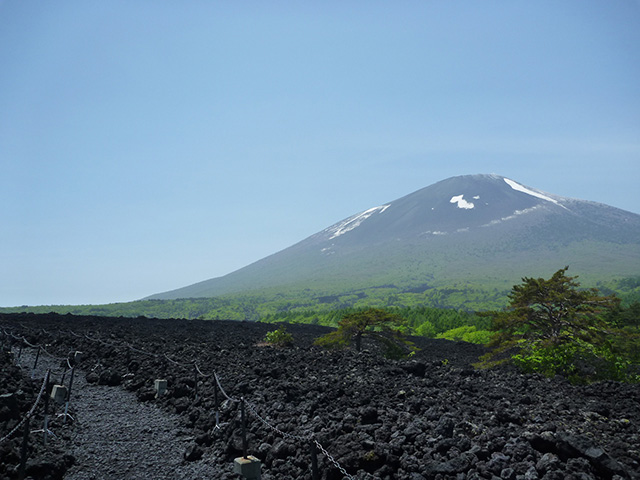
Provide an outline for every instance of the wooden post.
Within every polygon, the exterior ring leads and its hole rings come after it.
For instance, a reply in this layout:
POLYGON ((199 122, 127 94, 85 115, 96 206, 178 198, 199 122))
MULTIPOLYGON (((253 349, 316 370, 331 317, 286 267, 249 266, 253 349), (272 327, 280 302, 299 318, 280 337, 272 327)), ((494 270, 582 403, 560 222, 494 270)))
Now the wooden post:
POLYGON ((41 346, 38 346, 38 350, 37 350, 33 367, 32 372, 32 376, 31 374, 32 379, 35 378, 35 372, 39 358, 41 351, 41 346))
POLYGON ((312 480, 320 480, 320 477, 318 467, 317 447, 314 439, 313 438, 310 442, 311 463, 312 473, 312 480))
POLYGON ((215 420, 215 426, 218 427, 219 425, 219 413, 218 394, 218 390, 217 381, 214 387, 214 400, 215 420))
POLYGON ((49 417, 48 413, 49 399, 49 393, 48 391, 50 374, 50 370, 47 370, 45 379, 44 402, 44 414, 43 437, 43 443, 46 448, 48 437, 48 429, 49 417))
POLYGON ((195 392, 195 396, 194 401, 197 401, 198 399, 198 373, 197 366, 194 362, 194 368, 195 392))
POLYGON ((26 417, 23 436, 23 440, 21 450, 21 463, 20 463, 18 476, 19 480, 24 480, 25 476, 26 468, 27 457, 28 447, 28 439, 30 431, 30 418, 26 417))
POLYGON ((67 424, 66 423, 66 421, 68 414, 68 410, 70 399, 71 391, 73 383, 75 368, 75 366, 71 368, 70 380, 69 383, 69 388, 68 388, 66 401, 64 415, 63 423, 67 424))
POLYGON ((241 416, 242 430, 243 452, 243 458, 246 459, 247 457, 248 444, 247 437, 246 421, 245 408, 245 402, 243 396, 241 399, 241 416))

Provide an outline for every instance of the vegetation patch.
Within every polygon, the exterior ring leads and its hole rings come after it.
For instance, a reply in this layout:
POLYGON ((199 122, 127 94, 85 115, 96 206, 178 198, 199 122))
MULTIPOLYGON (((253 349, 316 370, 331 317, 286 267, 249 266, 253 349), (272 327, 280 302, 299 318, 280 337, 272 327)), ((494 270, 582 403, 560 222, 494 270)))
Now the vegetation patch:
POLYGON ((514 286, 509 296, 510 302, 508 307, 500 311, 485 312, 492 320, 492 326, 496 333, 488 344, 493 350, 483 357, 480 366, 490 366, 506 362, 511 362, 526 372, 536 372, 548 376, 561 375, 578 384, 605 379, 636 382, 640 381, 638 343, 639 335, 637 318, 630 314, 637 311, 638 304, 623 309, 619 297, 611 295, 601 295, 597 288, 581 289, 575 277, 566 276, 566 267, 559 270, 549 279, 524 277, 522 284, 514 286))
POLYGON ((331 349, 339 349, 354 345, 357 352, 361 351, 362 338, 367 336, 383 347, 385 356, 389 358, 401 358, 411 353, 415 348, 411 342, 405 337, 404 332, 406 325, 402 317, 384 310, 371 308, 366 310, 345 315, 339 323, 336 330, 319 338, 314 344, 331 349))
POLYGON ((293 336, 287 332, 285 326, 283 325, 276 330, 268 332, 265 337, 264 342, 272 346, 280 348, 287 347, 293 345, 293 336))

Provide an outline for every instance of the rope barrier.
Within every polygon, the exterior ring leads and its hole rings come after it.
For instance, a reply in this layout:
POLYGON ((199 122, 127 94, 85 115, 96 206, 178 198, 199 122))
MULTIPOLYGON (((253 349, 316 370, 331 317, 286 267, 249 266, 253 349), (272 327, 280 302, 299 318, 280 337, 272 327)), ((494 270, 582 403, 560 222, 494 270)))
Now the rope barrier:
POLYGON ((63 361, 62 360, 64 359, 61 357, 59 357, 52 354, 46 350, 44 346, 41 346, 42 351, 49 357, 55 360, 63 361))
POLYGON ((214 376, 219 389, 225 398, 230 401, 234 403, 236 403, 240 402, 240 400, 229 397, 224 390, 221 384, 217 374, 214 371, 214 376))
MULTIPOLYGON (((318 449, 334 467, 338 469, 342 475, 350 480, 354 479, 324 447, 314 436, 313 432, 307 432, 304 436, 285 432, 268 422, 264 417, 259 414, 255 405, 245 400, 244 397, 237 399, 228 395, 221 384, 219 376, 215 371, 210 374, 204 374, 196 362, 188 363, 182 363, 173 359, 166 354, 156 354, 139 349, 125 342, 124 346, 134 352, 156 358, 163 357, 174 365, 181 367, 193 367, 198 374, 205 378, 213 377, 218 388, 226 400, 235 403, 240 403, 244 429, 246 427, 244 417, 245 405, 248 409, 249 413, 269 429, 281 437, 312 445, 312 460, 315 461, 315 453, 314 448, 318 449)), ((12 431, 0 440, 0 445, 20 429, 33 414, 41 398, 46 386, 46 376, 35 402, 28 413, 12 431)), ((25 343, 31 348, 41 348, 44 353, 55 360, 63 360, 51 354, 42 347, 29 343, 24 336, 19 337, 9 333, 3 328, 2 330, 7 337, 12 337, 25 343)), ((68 331, 77 338, 84 336, 87 340, 115 348, 120 348, 123 344, 117 344, 90 337, 86 333, 81 335, 68 331)), ((69 370, 74 371, 68 356, 66 360, 69 369, 64 372, 65 376, 69 370)), ((219 428, 218 419, 218 413, 216 410, 216 428, 219 428)), ((243 449, 246 450, 246 444, 243 449)))
POLYGON ((71 370, 69 369, 65 369, 67 370, 61 369, 63 370, 58 370, 50 369, 51 373, 57 376, 66 376, 66 374, 71 370))
POLYGON ((183 367, 189 367, 193 365, 192 363, 187 364, 183 364, 172 359, 167 355, 165 354, 163 354, 164 357, 172 363, 178 366, 183 367))
POLYGON ((38 346, 36 345, 34 345, 27 341, 25 337, 24 336, 20 337, 22 338, 23 342, 27 344, 27 346, 31 347, 32 348, 38 348, 38 346))
POLYGON ((124 343, 131 351, 156 358, 160 357, 160 355, 142 350, 132 346, 132 345, 128 343, 124 343))
POLYGON ((9 432, 6 436, 0 439, 0 445, 9 438, 24 425, 24 424, 34 413, 37 406, 40 401, 46 386, 47 380, 46 375, 41 387, 41 388, 35 401, 33 405, 29 411, 16 427, 9 432))
POLYGON ((214 375, 215 374, 209 374, 207 375, 202 372, 197 364, 197 363, 194 362, 194 365, 196 370, 202 377, 207 378, 208 378, 214 375))

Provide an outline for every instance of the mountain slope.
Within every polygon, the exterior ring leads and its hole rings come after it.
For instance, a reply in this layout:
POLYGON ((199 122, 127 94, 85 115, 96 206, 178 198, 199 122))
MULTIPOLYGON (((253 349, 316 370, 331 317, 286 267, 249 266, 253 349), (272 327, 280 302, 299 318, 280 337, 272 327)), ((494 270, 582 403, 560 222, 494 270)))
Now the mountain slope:
POLYGON ((401 289, 444 287, 455 284, 479 284, 494 288, 507 288, 524 276, 547 276, 565 265, 571 265, 570 274, 579 274, 582 280, 601 280, 636 275, 640 272, 640 215, 601 204, 549 194, 497 175, 467 175, 447 179, 393 201, 374 207, 345 219, 286 249, 227 275, 149 297, 153 299, 208 297, 264 290, 275 292, 309 289, 320 294, 346 292, 392 284, 401 289))

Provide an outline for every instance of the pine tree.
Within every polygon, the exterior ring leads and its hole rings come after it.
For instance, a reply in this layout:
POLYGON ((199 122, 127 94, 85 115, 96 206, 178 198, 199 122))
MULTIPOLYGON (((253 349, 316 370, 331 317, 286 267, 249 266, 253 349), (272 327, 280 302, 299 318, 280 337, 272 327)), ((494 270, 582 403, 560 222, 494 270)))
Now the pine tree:
POLYGON ((378 308, 369 308, 369 309, 346 314, 339 322, 336 330, 316 340, 315 344, 327 348, 344 348, 353 344, 357 352, 361 351, 362 338, 366 336, 381 344, 385 349, 385 355, 391 357, 401 357, 414 347, 412 343, 406 339, 402 331, 405 322, 400 316, 378 308))
POLYGON ((619 306, 620 300, 614 296, 601 296, 597 289, 580 289, 576 277, 566 276, 568 267, 559 270, 549 279, 524 277, 522 284, 514 286, 509 295, 509 306, 504 310, 483 313, 492 318, 492 329, 497 331, 489 345, 493 350, 483 357, 481 366, 490 366, 500 363, 511 361, 526 371, 539 372, 549 376, 560 374, 576 381, 600 378, 620 378, 626 376, 624 371, 628 364, 616 354, 613 341, 618 331, 606 322, 607 316, 619 306))

